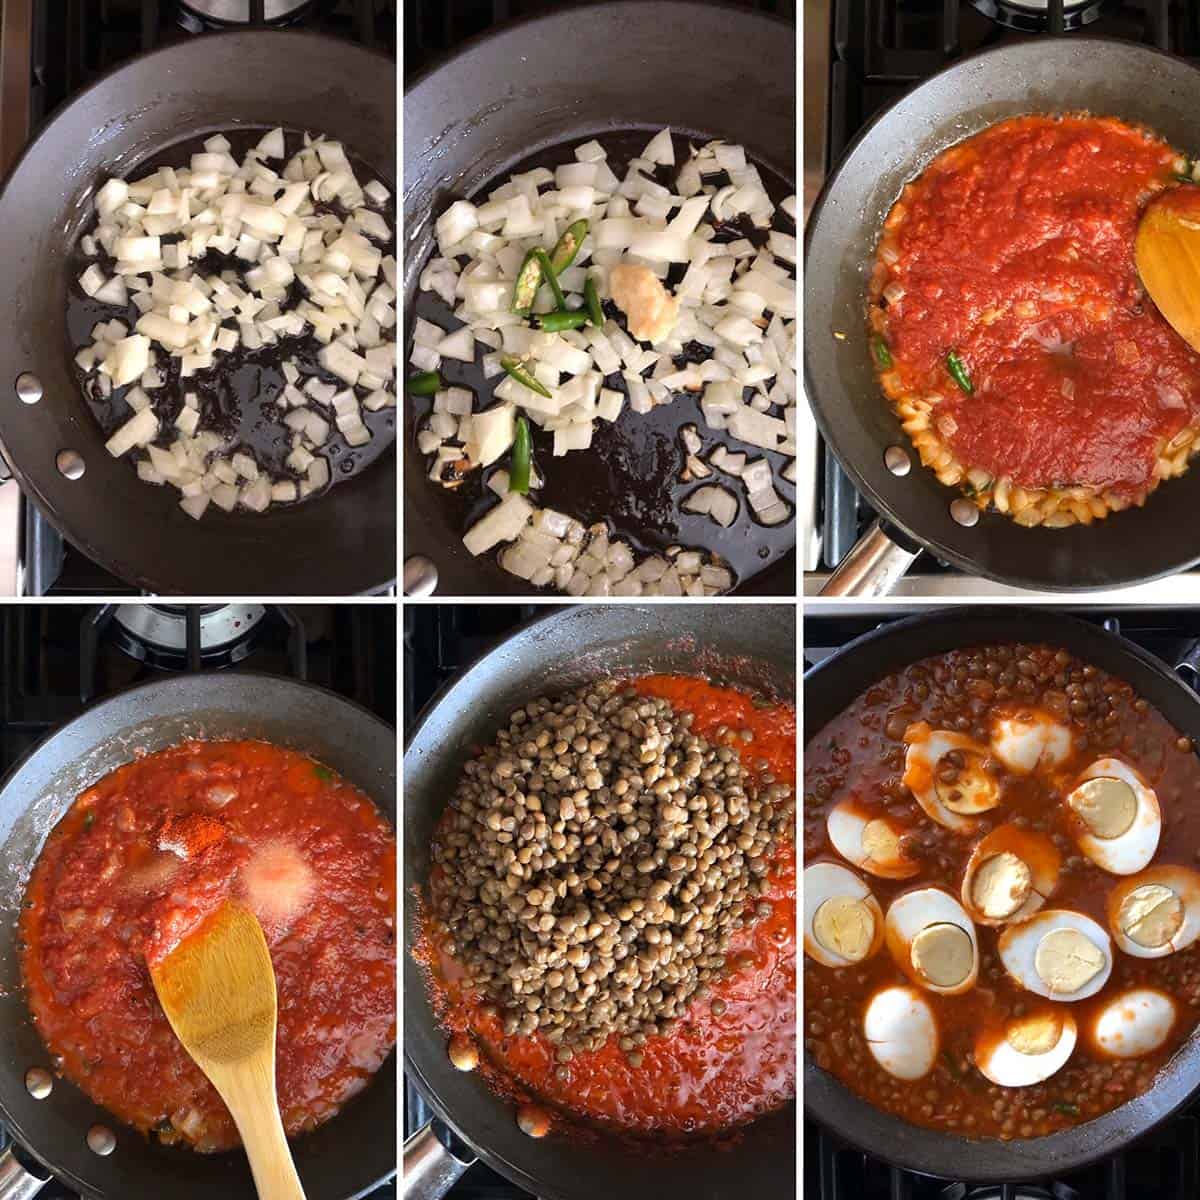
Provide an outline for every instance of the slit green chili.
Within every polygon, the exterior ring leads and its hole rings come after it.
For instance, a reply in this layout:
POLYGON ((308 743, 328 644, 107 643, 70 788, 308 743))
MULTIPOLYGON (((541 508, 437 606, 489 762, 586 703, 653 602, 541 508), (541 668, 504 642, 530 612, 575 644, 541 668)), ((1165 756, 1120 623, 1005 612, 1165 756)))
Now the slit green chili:
POLYGON ((439 373, 435 371, 427 371, 409 377, 406 384, 407 391, 412 395, 419 396, 426 396, 433 395, 442 390, 444 386, 439 373))
POLYGON ((551 288, 558 309, 565 309, 565 297, 559 284, 554 269, 548 256, 542 248, 536 248, 532 251, 541 267, 541 273, 551 288))
POLYGON ((501 358, 500 363, 505 372, 517 382, 535 392, 547 398, 551 398, 551 392, 539 381, 523 367, 521 360, 513 356, 506 356, 501 358))
POLYGON ((872 354, 880 370, 889 370, 893 365, 893 360, 888 346, 883 337, 876 335, 871 340, 871 348, 872 354))
POLYGON ((532 307, 541 281, 542 267, 535 250, 530 250, 525 257, 515 283, 511 311, 521 315, 527 315, 532 307))
POLYGON ((968 395, 973 394, 974 389, 965 365, 956 351, 950 351, 947 356, 946 363, 948 371, 956 384, 968 395))
POLYGON ((598 329, 604 325, 604 317, 596 283, 592 276, 587 277, 584 294, 586 306, 591 323, 598 329))
POLYGON ((590 316, 583 310, 558 310, 553 312, 536 316, 535 321, 543 331, 552 332, 559 332, 569 329, 577 329, 588 323, 590 316))
POLYGON ((588 232, 589 224, 585 218, 572 223, 559 238, 550 257, 551 268, 556 275, 569 267, 575 258, 582 243, 588 232))
POLYGON ((521 415, 516 417, 514 439, 509 474, 508 491, 527 495, 530 483, 532 452, 529 424, 525 416, 521 415))

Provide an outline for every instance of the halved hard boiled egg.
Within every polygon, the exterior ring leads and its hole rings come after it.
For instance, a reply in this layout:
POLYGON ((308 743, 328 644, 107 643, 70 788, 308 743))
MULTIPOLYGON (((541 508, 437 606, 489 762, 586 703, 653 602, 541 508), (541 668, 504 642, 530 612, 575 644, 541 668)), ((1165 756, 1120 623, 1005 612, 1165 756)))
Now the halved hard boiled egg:
POLYGON ((977 1039, 975 1050, 975 1062, 981 1072, 992 1082, 1005 1087, 1022 1087, 1042 1082, 1060 1069, 1067 1061, 1074 1049, 1077 1037, 1076 1023, 1068 1011, 1049 1006, 1033 1012, 1007 1020, 999 1037, 994 1030, 986 1032, 977 1039))
POLYGON ((1186 948, 1200 936, 1200 874, 1186 867, 1160 864, 1122 881, 1111 892, 1108 899, 1108 921, 1114 939, 1121 950, 1134 957, 1151 958, 1162 957, 1186 948))
POLYGON ((897 898, 888 909, 885 926, 888 947, 898 965, 916 984, 942 994, 960 994, 973 986, 978 976, 979 954, 975 928, 969 916, 954 897, 939 888, 927 887, 905 893, 897 898))
POLYGON ((1057 886, 1062 857, 1050 836, 1021 829, 1013 825, 1003 825, 979 840, 968 861, 961 890, 963 905, 971 917, 979 923, 995 926, 1026 919, 1041 908, 1057 886))
POLYGON ((998 940, 998 952, 1005 968, 1021 987, 1045 998, 1060 1001, 1078 1001, 1093 995, 1103 987, 1112 972, 1113 954, 1111 942, 1105 930, 1091 918, 1071 910, 1042 910, 1026 921, 1005 927, 998 940))
POLYGON ((1161 815, 1156 794, 1131 766, 1115 758, 1103 758, 1092 763, 1080 776, 1065 800, 1073 816, 1077 842, 1082 852, 1099 867, 1113 874, 1128 875, 1139 871, 1150 862, 1157 848, 1161 831, 1161 815))
POLYGON ((881 908, 865 883, 851 871, 837 863, 819 862, 806 868, 803 879, 805 915, 804 944, 806 953, 817 962, 830 967, 844 967, 862 962, 877 951, 883 940, 884 922, 881 908))
POLYGON ((1073 750, 1073 736, 1069 727, 1050 713, 1035 707, 1020 705, 1003 705, 994 710, 991 731, 991 749, 1006 767, 1015 774, 1028 775, 1036 771, 1053 769, 1067 760, 1073 750))
POLYGON ((927 722, 916 722, 904 733, 907 746, 903 781, 927 815, 937 823, 956 832, 966 834, 972 832, 978 824, 976 816, 997 806, 1000 802, 999 780, 986 769, 988 748, 959 732, 933 729, 927 722))
POLYGON ((928 1074, 937 1058, 939 1043, 938 1029, 932 1009, 923 995, 915 989, 905 986, 892 986, 875 993, 870 999, 864 1012, 863 1031, 871 1054, 885 1071, 902 1080, 916 1080, 928 1074))
POLYGON ((1096 1019, 1092 1032, 1093 1040, 1100 1051, 1117 1058, 1136 1058, 1155 1052, 1166 1042, 1176 1021, 1177 1009, 1172 997, 1153 989, 1133 989, 1120 994, 1106 1004, 1096 1019))
POLYGON ((854 800, 844 800, 830 811, 827 821, 827 831, 832 844, 840 855, 856 866, 879 877, 898 879, 910 877, 920 871, 920 864, 905 855, 900 839, 906 831, 903 825, 887 814, 872 814, 859 807, 854 800))

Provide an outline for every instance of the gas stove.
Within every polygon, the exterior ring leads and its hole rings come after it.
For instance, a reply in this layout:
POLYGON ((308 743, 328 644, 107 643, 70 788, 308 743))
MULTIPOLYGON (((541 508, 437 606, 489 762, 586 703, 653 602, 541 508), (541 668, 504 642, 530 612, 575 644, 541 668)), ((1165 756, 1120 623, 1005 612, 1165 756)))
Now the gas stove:
MULTIPOLYGON (((804 85, 804 212, 811 208, 829 171, 872 117, 918 83, 958 59, 1007 42, 1060 33, 1081 32, 1144 43, 1200 62, 1200 8, 1191 0, 805 0, 804 85)), ((799 443, 800 483, 797 488, 799 528, 809 531, 802 548, 805 595, 815 595, 876 516, 824 444, 806 406, 802 404, 799 443)), ((925 553, 919 556, 897 591, 898 596, 958 598, 986 595, 1030 598, 1036 594, 959 572, 925 553)), ((1106 602, 1200 602, 1200 569, 1095 599, 1106 602)))
MULTIPOLYGON (((397 0, 0 0, 0 178, 59 106, 104 73, 136 55, 215 30, 248 27, 289 27, 356 41, 396 56, 397 0)), ((139 595, 137 589, 113 577, 64 540, 33 503, 28 503, 0 465, 0 549, 0 595, 50 596, 139 595)))
MULTIPOLYGON (((976 1185, 966 1180, 939 1180, 900 1169, 847 1146, 807 1115, 804 1122, 804 1200, 1181 1200, 1192 1200, 1200 1194, 1200 1099, 1195 1099, 1128 1149, 1080 1172, 1027 1184, 976 1185)), ((1200 610, 1178 607, 1064 606, 1063 610, 1125 636, 1178 672, 1188 685, 1200 691, 1200 610)), ((887 622, 921 611, 923 607, 831 601, 807 612, 804 622, 805 669, 823 661, 851 640, 887 622)))
MULTIPOLYGON (((187 607, 163 605, 84 605, 62 604, 0 605, 0 773, 6 773, 55 729, 81 713, 90 704, 129 687, 174 673, 198 669, 264 672, 315 683, 359 703, 390 724, 396 721, 395 613, 390 605, 215 605, 187 607)), ((39 1200, 76 1200, 75 1194, 54 1180, 38 1193, 39 1200)), ((398 1186, 393 1178, 368 1195, 367 1200, 395 1200, 398 1186)), ((0 1150, 9 1144, 9 1136, 0 1124, 0 1150)))

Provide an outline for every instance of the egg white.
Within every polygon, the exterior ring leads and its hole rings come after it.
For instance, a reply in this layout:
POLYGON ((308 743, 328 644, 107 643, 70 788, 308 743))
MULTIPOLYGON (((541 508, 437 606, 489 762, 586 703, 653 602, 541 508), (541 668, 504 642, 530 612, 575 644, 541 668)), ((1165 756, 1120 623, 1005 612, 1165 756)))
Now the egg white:
POLYGON ((1111 974, 1113 965, 1113 948, 1107 933, 1099 924, 1085 915, 1069 910, 1041 910, 1022 924, 1005 926, 998 940, 998 953, 1007 972, 1024 989, 1042 997, 1060 1002, 1073 1002, 1088 998, 1101 990, 1111 974), (1105 965, 1097 975, 1077 991, 1072 993, 1052 992, 1036 971, 1034 960, 1038 945, 1045 936, 1062 927, 1072 929, 1084 935, 1104 953, 1105 965))
POLYGON ((954 731, 935 730, 922 722, 910 727, 906 734, 908 740, 903 781, 926 814, 937 823, 957 833, 967 835, 980 825, 977 817, 954 812, 945 805, 937 794, 934 773, 938 761, 952 750, 961 750, 974 755, 987 756, 989 749, 965 735, 954 731))
POLYGON ((977 1067, 990 1081, 1004 1087, 1021 1087, 1033 1085, 1051 1077, 1067 1062, 1075 1047, 1077 1039, 1077 1026, 1070 1014, 1064 1013, 1059 1040, 1051 1049, 1039 1054, 1026 1054, 1019 1051, 1003 1038, 996 1042, 992 1039, 990 1043, 980 1038, 975 1057, 977 1067))
POLYGON ((1117 778, 1128 784, 1134 792, 1137 806, 1133 822, 1129 829, 1114 839, 1099 838, 1085 829, 1077 833, 1076 840, 1082 852, 1096 865, 1112 874, 1127 875, 1140 871, 1150 863, 1157 848, 1161 832, 1161 814, 1156 794, 1133 768, 1118 759, 1102 758, 1091 764, 1077 779, 1075 788, 1093 778, 1117 778))
POLYGON ((968 991, 977 982, 979 965, 979 948, 975 927, 969 915, 952 895, 938 887, 925 887, 904 893, 895 899, 888 909, 885 924, 887 945, 897 964, 918 986, 939 994, 956 995, 968 991), (967 934, 971 942, 973 960, 970 972, 961 983, 949 987, 939 986, 922 977, 912 962, 912 942, 922 930, 929 926, 943 923, 957 926, 967 934))
POLYGON ((874 819, 886 820, 894 827, 894 822, 882 817, 877 818, 863 814, 851 802, 843 801, 830 810, 827 820, 827 832, 831 843, 840 855, 855 866, 881 878, 903 879, 913 876, 920 870, 920 864, 912 861, 882 862, 872 857, 863 843, 863 837, 867 824, 874 819))
POLYGON ((1097 1017, 1092 1032, 1093 1040, 1101 1051, 1115 1058, 1137 1058, 1154 1052, 1165 1043, 1176 1020, 1177 1012, 1175 1002, 1164 993, 1151 989, 1134 989, 1122 993, 1109 1001, 1097 1017))
POLYGON ((917 990, 905 986, 893 986, 875 993, 868 1002, 863 1019, 863 1030, 869 1051, 882 1068, 894 1077, 907 1081, 918 1080, 930 1072, 936 1060, 939 1044, 937 1023, 930 1005, 917 990))
POLYGON ((1022 706, 1018 708, 1010 707, 994 717, 991 732, 991 748, 996 755, 1013 773, 1026 775, 1058 766, 1070 756, 1073 746, 1073 737, 1069 728, 1051 714, 1037 708, 1022 706))
POLYGON ((1171 864, 1163 864, 1148 869, 1134 876, 1124 878, 1110 893, 1108 901, 1109 926, 1114 940, 1122 952, 1138 958, 1154 958, 1167 956, 1191 945, 1200 935, 1200 874, 1188 868, 1171 864), (1122 930, 1119 918, 1121 906, 1128 895, 1140 887, 1152 884, 1166 886, 1180 898, 1184 908, 1183 924, 1173 937, 1162 947, 1146 947, 1129 938, 1122 930))
POLYGON ((828 899, 844 896, 863 900, 871 910, 875 920, 875 928, 871 948, 861 962, 871 957, 882 943, 884 923, 882 910, 869 888, 856 874, 840 864, 829 862, 819 862, 806 867, 803 878, 804 912, 804 949, 809 956, 823 965, 836 968, 857 964, 851 960, 828 949, 816 940, 813 930, 813 922, 817 911, 828 899))

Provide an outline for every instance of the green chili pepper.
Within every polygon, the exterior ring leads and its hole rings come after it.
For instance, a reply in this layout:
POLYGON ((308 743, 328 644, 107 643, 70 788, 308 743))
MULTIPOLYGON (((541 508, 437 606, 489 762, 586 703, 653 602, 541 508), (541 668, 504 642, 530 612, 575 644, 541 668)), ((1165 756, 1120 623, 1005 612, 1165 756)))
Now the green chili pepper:
POLYGON ((549 258, 545 251, 537 247, 533 252, 541 267, 542 275, 551 288, 558 309, 565 309, 565 297, 559 284, 549 258))
POLYGON ((1072 1116, 1078 1116, 1080 1112, 1079 1105, 1072 1102, 1057 1102, 1053 1105, 1054 1111, 1072 1116))
POLYGON ((871 351, 880 370, 889 370, 893 365, 893 360, 888 345, 882 336, 876 336, 871 339, 871 351))
POLYGON ((556 275, 570 266, 576 256, 581 245, 588 232, 589 224, 586 219, 580 219, 571 224, 564 232, 558 240, 550 257, 551 268, 556 275))
POLYGON ((604 317, 596 283, 594 278, 589 276, 585 283, 585 301, 591 323, 598 329, 604 325, 604 317))
POLYGON ((335 778, 334 773, 328 768, 320 764, 314 764, 314 773, 318 779, 326 782, 331 781, 335 778))
POLYGON ((525 369, 521 364, 521 360, 512 356, 506 356, 500 359, 502 367, 508 375, 522 385, 547 398, 551 397, 550 391, 525 369))
POLYGON ((548 332, 559 332, 569 329, 578 329, 589 322, 589 316, 585 310, 558 310, 550 313, 538 315, 535 319, 541 329, 548 332))
POLYGON ((1175 172, 1174 177, 1179 181, 1189 183, 1195 183, 1192 173, 1194 166, 1192 159, 1185 158, 1183 172, 1175 172))
POLYGON ((515 283, 511 311, 526 316, 533 305, 542 275, 542 266, 536 250, 530 250, 525 257, 515 283))
POLYGON ((516 418, 514 439, 509 474, 508 491, 523 494, 528 494, 530 483, 532 453, 531 438, 527 419, 523 415, 516 418))
POLYGON ((85 814, 83 824, 85 830, 91 829, 95 822, 96 813, 94 809, 89 809, 85 814))
POLYGON ((444 389, 444 385, 439 373, 435 371, 426 371, 410 377, 407 381, 406 387, 409 394, 417 396, 425 396, 432 395, 444 389))
POLYGON ((965 365, 956 351, 950 351, 947 356, 946 363, 948 372, 962 391, 969 395, 973 393, 974 389, 965 365))

